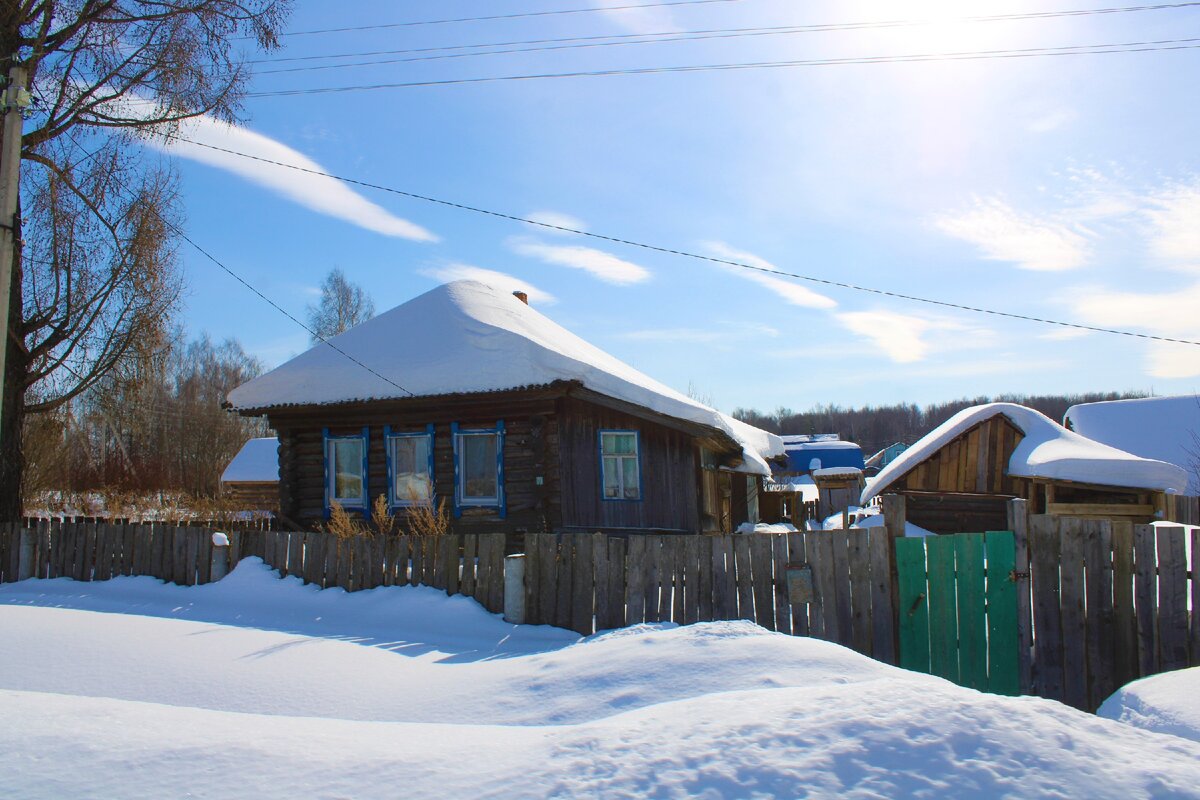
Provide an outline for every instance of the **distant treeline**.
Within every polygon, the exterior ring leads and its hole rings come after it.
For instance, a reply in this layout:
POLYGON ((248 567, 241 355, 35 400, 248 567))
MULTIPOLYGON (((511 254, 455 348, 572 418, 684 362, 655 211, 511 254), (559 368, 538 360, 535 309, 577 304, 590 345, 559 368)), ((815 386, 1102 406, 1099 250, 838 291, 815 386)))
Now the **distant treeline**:
POLYGON ((896 442, 911 444, 961 410, 976 405, 992 402, 1011 402, 1034 408, 1060 424, 1068 407, 1081 403, 1146 397, 1146 393, 1090 393, 1078 395, 1003 395, 995 397, 966 398, 922 407, 912 404, 846 408, 835 405, 817 406, 808 411, 798 412, 788 408, 780 408, 771 413, 763 413, 756 410, 739 408, 734 410, 733 416, 763 429, 782 434, 836 433, 843 439, 860 444, 866 457, 896 442))

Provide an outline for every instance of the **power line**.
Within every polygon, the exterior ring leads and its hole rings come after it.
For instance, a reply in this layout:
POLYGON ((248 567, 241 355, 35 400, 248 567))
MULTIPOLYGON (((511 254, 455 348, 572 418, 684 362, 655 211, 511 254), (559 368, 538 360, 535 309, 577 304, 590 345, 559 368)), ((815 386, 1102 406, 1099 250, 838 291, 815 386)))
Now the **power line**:
POLYGON ((656 2, 633 5, 564 9, 470 17, 436 19, 335 28, 320 29, 283 33, 280 37, 286 37, 372 30, 486 21, 506 20, 522 18, 541 17, 664 7, 700 5, 719 3, 742 2, 742 0, 670 0, 666 2, 656 2))
POLYGON ((928 62, 941 61, 963 61, 1080 55, 1093 55, 1195 49, 1200 48, 1200 37, 1180 39, 1101 44, 945 53, 928 53, 891 56, 852 57, 796 60, 614 69, 431 80, 278 90, 247 93, 247 97, 275 97, 438 86, 549 79, 744 70, 756 69, 928 62))
MULTIPOLYGON (((931 20, 893 20, 676 31, 636 34, 619 34, 512 41, 392 50, 383 50, 256 60, 245 63, 269 64, 377 56, 441 53, 414 57, 256 71, 260 75, 378 65, 501 54, 514 54, 559 50, 720 39, 919 26, 929 24, 931 20), (478 52, 447 53, 451 50, 474 50, 478 52), (483 48, 508 48, 487 51, 483 48)), ((946 21, 952 23, 972 23, 1042 19, 1164 10, 1200 6, 1200 2, 1180 3, 962 17, 946 21)))
MULTIPOLYGON (((374 25, 359 25, 352 28, 329 28, 291 32, 280 36, 309 36, 319 34, 338 34, 342 32, 404 28, 413 28, 420 25, 441 25, 458 23, 485 22, 500 19, 518 19, 526 17, 552 17, 564 14, 580 14, 607 11, 628 11, 637 8, 655 8, 667 6, 685 6, 713 4, 717 2, 739 2, 743 0, 675 0, 671 2, 650 2, 640 5, 576 8, 564 8, 564 10, 523 12, 482 17, 460 17, 448 19, 429 19, 398 23, 382 23, 374 25)), ((997 18, 1028 19, 1043 17, 1086 17, 1092 14, 1119 13, 1134 11, 1156 11, 1162 8, 1182 8, 1198 5, 1194 2, 1170 2, 1170 4, 1161 4, 1104 8, 1082 8, 1072 11, 1021 12, 1009 14, 998 14, 997 18)), ((986 17, 961 17, 947 22, 972 22, 986 17)), ((903 22, 899 24, 915 24, 903 22)))
MULTIPOLYGON (((400 196, 491 217, 637 248, 653 252, 689 258, 804 281, 821 285, 963 311, 1069 328, 1149 340, 1200 346, 1200 341, 1168 337, 1051 319, 940 300, 791 272, 693 252, 578 229, 420 194, 278 161, 192 140, 169 132, 166 137, 208 149, 264 163, 335 180, 400 196)), ((272 302, 252 287, 245 284, 268 302, 272 302)), ((221 267, 232 274, 230 270, 214 260, 221 267)), ((288 313, 276 306, 283 314, 288 313)))

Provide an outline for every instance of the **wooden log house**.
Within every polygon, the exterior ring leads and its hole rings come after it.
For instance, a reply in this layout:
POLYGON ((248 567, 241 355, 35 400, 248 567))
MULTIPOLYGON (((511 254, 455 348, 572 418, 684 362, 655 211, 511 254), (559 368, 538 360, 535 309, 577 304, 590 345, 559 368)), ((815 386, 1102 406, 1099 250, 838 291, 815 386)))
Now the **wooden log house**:
POLYGON ((885 492, 905 495, 908 521, 936 533, 999 530, 1006 528, 1005 502, 1013 497, 1027 499, 1031 513, 1146 523, 1164 517, 1168 493, 1182 493, 1187 487, 1187 475, 1175 465, 1136 456, 1074 434, 1033 409, 1005 402, 965 409, 918 441, 885 468, 862 493, 863 504, 885 492))
POLYGON ((354 514, 369 516, 377 497, 383 494, 392 513, 401 514, 418 503, 446 504, 455 531, 729 532, 743 521, 755 521, 752 500, 769 468, 765 459, 783 454, 777 437, 726 417, 652 380, 550 321, 517 296, 475 282, 461 281, 441 286, 314 348, 229 394, 229 406, 244 415, 265 415, 279 438, 279 505, 283 518, 308 527, 327 518, 335 501, 354 514))

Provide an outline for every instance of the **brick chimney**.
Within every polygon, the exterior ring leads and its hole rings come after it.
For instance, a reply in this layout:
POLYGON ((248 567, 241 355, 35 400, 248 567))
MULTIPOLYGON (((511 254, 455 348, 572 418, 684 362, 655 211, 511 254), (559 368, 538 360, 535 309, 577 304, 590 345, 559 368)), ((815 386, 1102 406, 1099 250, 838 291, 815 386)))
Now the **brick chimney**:
POLYGON ((514 291, 512 294, 522 302, 528 305, 528 293, 521 291, 514 291))

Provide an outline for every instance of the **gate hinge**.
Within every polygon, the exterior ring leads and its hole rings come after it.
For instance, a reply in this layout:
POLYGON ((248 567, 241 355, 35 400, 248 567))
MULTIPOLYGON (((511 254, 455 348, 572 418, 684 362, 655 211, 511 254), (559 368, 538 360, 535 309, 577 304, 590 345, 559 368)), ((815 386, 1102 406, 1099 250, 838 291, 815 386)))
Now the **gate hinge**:
POLYGON ((1019 579, 1028 579, 1030 575, 1029 571, 1019 572, 1015 570, 1010 571, 1008 578, 1010 582, 1015 582, 1019 579))

